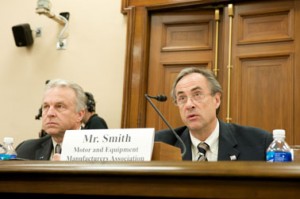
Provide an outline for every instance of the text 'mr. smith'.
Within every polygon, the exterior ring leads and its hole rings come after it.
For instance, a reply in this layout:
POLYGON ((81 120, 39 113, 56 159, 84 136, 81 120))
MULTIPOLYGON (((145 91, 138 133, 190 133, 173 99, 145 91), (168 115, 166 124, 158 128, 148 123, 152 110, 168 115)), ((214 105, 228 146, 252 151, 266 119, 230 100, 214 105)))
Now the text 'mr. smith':
POLYGON ((118 136, 114 135, 105 134, 102 136, 97 136, 90 134, 92 135, 85 135, 84 138, 83 143, 100 143, 98 142, 105 143, 116 143, 131 142, 131 136, 128 134, 124 134, 126 135, 119 134, 118 136))

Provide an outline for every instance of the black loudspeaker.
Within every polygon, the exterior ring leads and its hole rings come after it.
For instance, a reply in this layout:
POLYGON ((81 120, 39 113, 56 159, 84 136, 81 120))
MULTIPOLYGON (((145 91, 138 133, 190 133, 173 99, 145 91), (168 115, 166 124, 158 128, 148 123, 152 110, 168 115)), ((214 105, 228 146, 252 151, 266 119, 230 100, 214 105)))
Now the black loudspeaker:
POLYGON ((29 46, 33 44, 33 40, 32 31, 29 24, 21 24, 19 25, 13 26, 12 29, 16 46, 20 47, 25 46, 29 46))

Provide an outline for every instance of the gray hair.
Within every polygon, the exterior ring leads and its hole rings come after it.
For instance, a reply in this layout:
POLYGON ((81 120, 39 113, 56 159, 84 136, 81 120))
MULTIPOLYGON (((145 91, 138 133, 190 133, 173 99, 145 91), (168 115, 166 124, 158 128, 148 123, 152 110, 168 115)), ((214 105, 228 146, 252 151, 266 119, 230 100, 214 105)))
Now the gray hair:
POLYGON ((76 98, 76 111, 78 112, 82 110, 86 109, 86 97, 84 91, 80 85, 76 84, 76 83, 61 79, 53 79, 46 83, 44 92, 52 88, 58 87, 65 88, 70 88, 75 92, 76 98))
POLYGON ((213 95, 217 93, 223 93, 222 88, 218 81, 215 77, 211 70, 205 68, 189 67, 181 70, 179 74, 177 76, 173 84, 171 92, 171 97, 172 97, 174 102, 176 103, 176 86, 181 79, 187 75, 194 73, 199 73, 203 75, 207 80, 208 81, 211 93, 211 95, 213 95))

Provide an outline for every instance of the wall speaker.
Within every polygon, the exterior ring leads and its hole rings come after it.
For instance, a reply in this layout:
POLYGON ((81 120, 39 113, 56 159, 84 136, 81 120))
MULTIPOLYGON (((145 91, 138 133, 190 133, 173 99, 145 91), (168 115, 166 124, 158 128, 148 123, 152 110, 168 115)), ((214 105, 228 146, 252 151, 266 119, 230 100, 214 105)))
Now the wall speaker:
POLYGON ((12 29, 16 46, 20 47, 25 46, 29 46, 33 44, 33 40, 32 31, 29 24, 21 24, 19 25, 13 26, 12 29))

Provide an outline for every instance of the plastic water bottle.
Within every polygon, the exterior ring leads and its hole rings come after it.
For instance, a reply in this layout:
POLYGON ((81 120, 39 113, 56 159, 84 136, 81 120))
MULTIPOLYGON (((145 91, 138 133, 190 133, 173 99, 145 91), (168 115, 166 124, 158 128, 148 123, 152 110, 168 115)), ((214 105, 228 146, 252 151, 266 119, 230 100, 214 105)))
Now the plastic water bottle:
POLYGON ((6 159, 6 154, 7 150, 6 147, 4 147, 1 143, 0 146, 0 160, 2 160, 6 159))
POLYGON ((289 146, 285 141, 285 130, 281 129, 276 129, 274 130, 273 131, 273 141, 268 148, 266 154, 266 161, 269 162, 291 162, 292 160, 292 155, 291 150, 289 146))
POLYGON ((11 137, 4 137, 3 143, 4 143, 2 147, 5 152, 6 153, 0 154, 0 160, 3 160, 16 159, 17 155, 17 154, 13 146, 14 139, 11 137))

